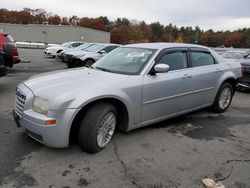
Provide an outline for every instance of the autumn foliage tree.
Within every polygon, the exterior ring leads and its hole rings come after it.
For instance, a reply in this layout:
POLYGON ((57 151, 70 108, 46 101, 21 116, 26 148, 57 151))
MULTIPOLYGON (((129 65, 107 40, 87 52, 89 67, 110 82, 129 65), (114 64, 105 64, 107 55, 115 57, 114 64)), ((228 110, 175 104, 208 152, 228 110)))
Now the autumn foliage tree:
POLYGON ((227 47, 235 47, 250 48, 250 28, 239 29, 236 31, 218 31, 216 32, 212 30, 203 31, 198 26, 194 27, 189 26, 185 27, 183 26, 179 28, 175 25, 171 23, 165 26, 159 22, 155 22, 148 24, 143 21, 139 22, 133 20, 131 21, 126 18, 118 18, 111 22, 106 16, 102 16, 95 18, 84 17, 80 18, 74 14, 70 17, 61 17, 58 15, 50 13, 43 9, 36 9, 24 8, 19 11, 12 11, 2 8, 0 11, 0 23, 27 24, 38 24, 63 25, 69 25, 86 27, 109 32, 111 33, 111 42, 114 43, 123 44, 143 42, 179 42, 200 44, 212 47, 224 46, 227 47))
POLYGON ((48 18, 48 23, 51 25, 57 25, 61 24, 61 17, 57 15, 55 15, 48 18))

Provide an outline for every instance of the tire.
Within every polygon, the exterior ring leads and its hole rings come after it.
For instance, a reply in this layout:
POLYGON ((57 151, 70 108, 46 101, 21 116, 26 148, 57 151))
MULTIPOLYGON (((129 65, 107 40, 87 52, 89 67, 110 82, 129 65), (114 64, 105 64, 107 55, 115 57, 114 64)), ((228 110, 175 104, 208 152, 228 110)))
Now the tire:
POLYGON ((83 66, 88 67, 90 67, 96 62, 92 59, 86 59, 83 64, 83 66))
POLYGON ((231 104, 234 93, 234 92, 233 88, 231 84, 227 82, 224 82, 219 89, 216 95, 216 97, 212 106, 213 111, 217 113, 222 113, 226 111, 230 105, 231 104))
POLYGON ((67 67, 70 68, 75 68, 77 66, 73 63, 67 62, 67 67))
POLYGON ((6 45, 5 43, 4 50, 4 54, 5 52, 4 58, 5 66, 10 67, 10 68, 13 67, 14 62, 13 61, 13 45, 8 43, 6 45))
POLYGON ((113 105, 106 103, 100 103, 91 107, 87 112, 81 123, 81 126, 79 132, 79 143, 83 151, 93 154, 98 152, 105 148, 109 143, 112 138, 113 135, 116 127, 117 121, 117 117, 118 117, 116 109, 113 105))

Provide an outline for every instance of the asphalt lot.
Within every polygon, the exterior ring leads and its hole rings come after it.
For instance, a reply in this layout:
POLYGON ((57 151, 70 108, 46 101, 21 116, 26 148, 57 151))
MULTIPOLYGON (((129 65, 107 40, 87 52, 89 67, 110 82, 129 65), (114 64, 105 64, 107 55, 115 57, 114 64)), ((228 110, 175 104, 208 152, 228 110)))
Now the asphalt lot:
POLYGON ((127 187, 144 188, 198 188, 203 187, 201 179, 207 177, 222 181, 226 188, 250 188, 250 93, 237 92, 229 110, 223 114, 214 114, 207 109, 153 125, 127 133, 117 132, 109 146, 100 153, 92 155, 82 152, 76 143, 65 149, 56 149, 45 147, 27 136, 21 130, 17 128, 12 117, 12 111, 14 104, 15 88, 17 84, 31 76, 39 73, 66 68, 65 64, 58 62, 51 58, 47 58, 43 55, 41 50, 20 49, 21 59, 30 61, 30 63, 21 63, 13 67, 7 76, 0 78, 0 181, 0 187, 39 187, 50 188, 59 187, 63 188, 84 187, 100 187, 105 188, 116 187, 123 188, 127 187))

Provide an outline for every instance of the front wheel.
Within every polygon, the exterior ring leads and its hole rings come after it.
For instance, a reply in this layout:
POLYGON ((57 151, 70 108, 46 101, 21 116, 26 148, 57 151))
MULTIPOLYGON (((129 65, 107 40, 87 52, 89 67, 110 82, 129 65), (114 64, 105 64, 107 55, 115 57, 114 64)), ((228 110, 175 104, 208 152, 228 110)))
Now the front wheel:
POLYGON ((116 109, 113 105, 106 103, 100 103, 91 107, 87 112, 81 124, 80 130, 79 133, 79 143, 83 151, 90 153, 96 153, 100 151, 106 147, 109 143, 111 140, 115 130, 117 123, 117 113, 116 109))
POLYGON ((214 112, 219 113, 225 112, 228 108, 230 105, 232 101, 233 95, 233 88, 231 84, 226 82, 224 83, 223 83, 218 91, 218 92, 215 99, 212 107, 214 111, 214 112))
POLYGON ((92 59, 86 59, 83 64, 83 66, 90 67, 94 64, 95 61, 92 59))

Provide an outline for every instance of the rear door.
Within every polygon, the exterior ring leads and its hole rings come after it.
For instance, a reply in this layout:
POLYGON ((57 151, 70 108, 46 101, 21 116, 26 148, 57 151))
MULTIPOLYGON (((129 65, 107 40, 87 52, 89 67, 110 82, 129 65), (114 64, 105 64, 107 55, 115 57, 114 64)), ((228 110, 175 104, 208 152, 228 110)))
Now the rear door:
POLYGON ((194 48, 189 51, 191 62, 193 79, 194 83, 194 91, 193 95, 195 100, 193 102, 196 107, 206 105, 213 102, 214 97, 216 93, 216 87, 220 77, 222 75, 223 69, 223 65, 217 63, 215 59, 211 54, 209 50, 201 48, 194 48))

